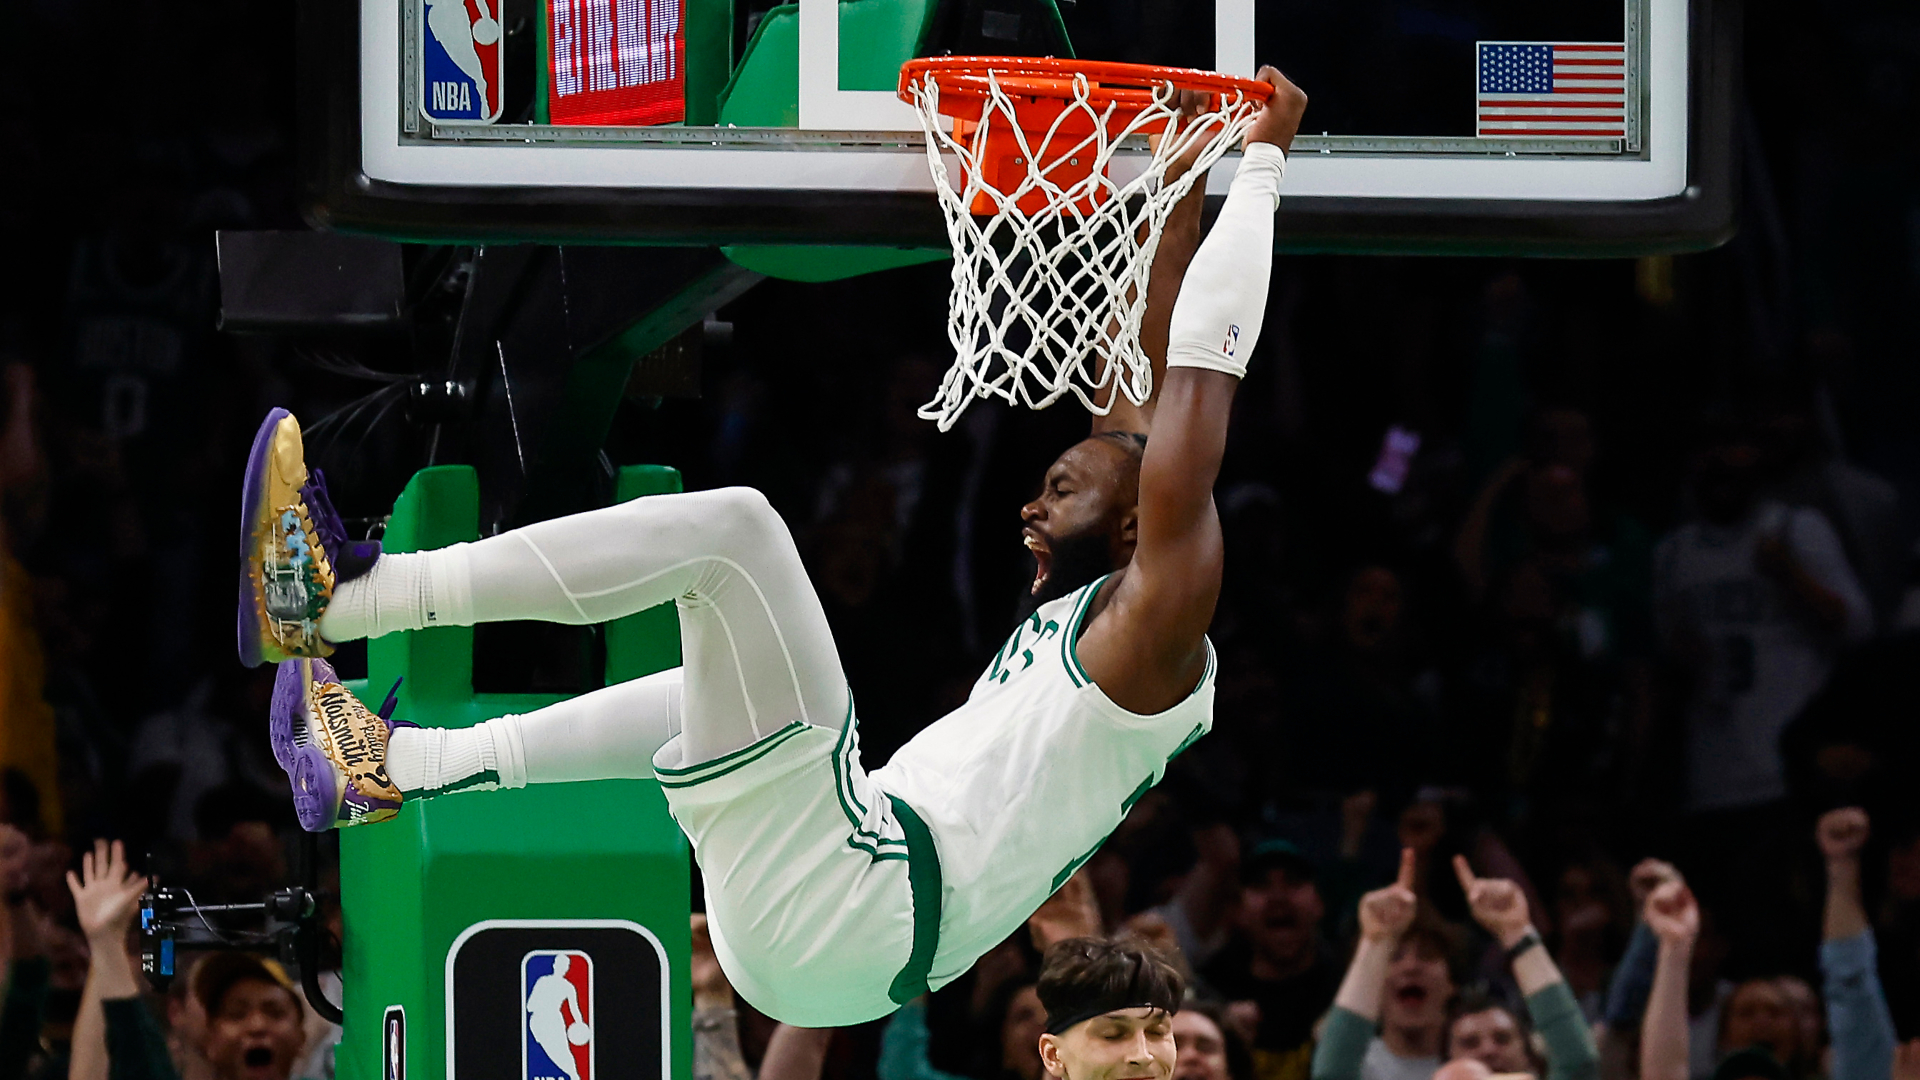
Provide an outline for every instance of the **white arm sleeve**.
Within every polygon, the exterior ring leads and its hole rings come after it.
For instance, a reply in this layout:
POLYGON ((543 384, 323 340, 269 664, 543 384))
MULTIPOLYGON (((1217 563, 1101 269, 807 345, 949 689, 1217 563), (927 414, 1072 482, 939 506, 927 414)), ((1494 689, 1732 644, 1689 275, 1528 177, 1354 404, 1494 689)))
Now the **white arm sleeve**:
POLYGON ((1210 233, 1194 255, 1171 315, 1167 366, 1208 368, 1243 378, 1264 317, 1272 263, 1274 219, 1285 162, 1283 150, 1271 143, 1250 143, 1247 147, 1222 209, 1210 233))

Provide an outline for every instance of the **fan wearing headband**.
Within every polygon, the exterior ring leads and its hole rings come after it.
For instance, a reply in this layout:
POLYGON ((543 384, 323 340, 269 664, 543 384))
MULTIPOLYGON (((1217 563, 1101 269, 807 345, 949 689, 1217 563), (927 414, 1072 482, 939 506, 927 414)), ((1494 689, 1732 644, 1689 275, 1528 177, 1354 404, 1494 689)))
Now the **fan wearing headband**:
MULTIPOLYGON (((297 421, 278 409, 259 430, 244 492, 239 637, 243 662, 280 661, 268 730, 303 826, 314 831, 393 820, 407 802, 457 793, 619 778, 656 779, 701 865, 714 954, 738 993, 763 1013, 798 1027, 848 1026, 874 1019, 961 976, 1068 880, 1164 774, 1169 762, 1212 727, 1216 662, 1206 635, 1221 587, 1224 545, 1213 496, 1233 404, 1265 311, 1285 150, 1298 129, 1307 98, 1273 68, 1260 73, 1275 89, 1247 132, 1245 150, 1212 232, 1199 242, 1199 200, 1183 205, 1195 244, 1155 260, 1140 344, 1155 359, 1157 399, 1114 409, 1053 463, 1021 518, 1035 565, 1030 610, 958 707, 923 730, 873 773, 860 762, 855 703, 826 616, 787 527, 764 496, 745 487, 653 496, 422 553, 389 553, 348 539, 318 474, 306 470, 297 421), (323 660, 337 642, 501 620, 602 623, 670 602, 677 609, 684 666, 466 728, 420 727, 357 700, 323 660)), ((1147 974, 1112 984, 1147 997, 1081 995, 1104 1011, 1173 1008, 1178 984, 1147 974)), ((897 634, 919 634, 925 613, 902 608, 897 634)), ((1149 1080, 1130 1065, 1085 1080, 1149 1080)), ((1070 1060, 1077 1035, 1055 1032, 1070 1060)))
POLYGON ((1036 990, 1047 1013, 1047 1027, 1039 1039, 1040 1059, 1052 1080, 1169 1080, 1177 1059, 1172 1015, 1179 1010, 1185 991, 1185 980, 1176 968, 1141 941, 1077 937, 1056 943, 1047 950, 1036 990))

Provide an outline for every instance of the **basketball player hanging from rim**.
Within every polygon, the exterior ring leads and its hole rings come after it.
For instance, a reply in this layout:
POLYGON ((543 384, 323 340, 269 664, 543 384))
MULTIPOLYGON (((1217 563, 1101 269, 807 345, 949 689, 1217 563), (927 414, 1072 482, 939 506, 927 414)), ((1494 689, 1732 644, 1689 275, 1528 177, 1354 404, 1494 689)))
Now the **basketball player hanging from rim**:
POLYGON ((309 831, 385 820, 407 800, 541 783, 656 777, 703 870, 713 947, 733 986, 762 1012, 796 1026, 845 1026, 873 1019, 957 977, 1016 928, 1092 853, 1177 754, 1211 728, 1215 665, 1206 635, 1221 584, 1222 536, 1212 497, 1234 395, 1264 316, 1280 177, 1306 98, 1271 67, 1259 76, 1277 88, 1249 130, 1245 154, 1217 222, 1197 251, 1201 186, 1182 203, 1154 266, 1143 345, 1155 363, 1154 398, 1138 409, 1123 400, 1047 470, 1040 493, 1022 512, 1040 606, 1016 628, 960 708, 929 726, 871 775, 859 762, 854 704, 822 609, 785 525, 759 492, 740 488, 648 497, 437 550, 401 555, 346 540, 319 475, 304 468, 298 423, 276 408, 257 435, 246 477, 240 636, 244 662, 280 661, 271 719, 273 750, 290 777, 299 820, 309 831), (441 625, 529 619, 588 625, 672 601, 678 609, 685 666, 460 730, 387 723, 339 686, 323 659, 331 643, 441 625), (272 618, 303 598, 312 598, 305 620, 272 618))

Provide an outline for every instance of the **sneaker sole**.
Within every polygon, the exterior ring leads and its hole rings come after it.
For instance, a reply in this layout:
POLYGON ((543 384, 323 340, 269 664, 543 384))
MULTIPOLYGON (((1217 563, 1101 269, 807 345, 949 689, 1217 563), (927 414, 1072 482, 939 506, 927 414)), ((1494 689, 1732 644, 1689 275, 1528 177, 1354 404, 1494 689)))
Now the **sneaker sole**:
POLYGON ((264 508, 266 496, 266 471, 273 437, 281 420, 291 415, 286 409, 272 408, 258 431, 250 449, 243 485, 240 525, 239 563, 240 569, 237 639, 240 662, 249 667, 256 667, 264 662, 260 639, 260 612, 263 606, 255 585, 252 569, 255 525, 264 508))
MULTIPOLYGON (((329 741, 317 692, 325 685, 344 695, 333 668, 322 659, 301 658, 281 662, 270 707, 269 739, 275 758, 288 777, 300 827, 310 832, 324 832, 340 827, 384 821, 396 816, 403 796, 396 790, 349 790, 350 774, 326 752, 329 741)), ((336 733, 333 737, 365 743, 365 723, 359 729, 336 733)), ((354 699, 352 709, 369 724, 384 724, 354 699)), ((375 768, 380 785, 384 785, 384 740, 379 750, 383 760, 375 768)))
POLYGON ((288 776, 297 816, 302 828, 310 832, 326 832, 337 822, 340 800, 339 777, 323 750, 313 743, 308 691, 316 680, 334 681, 334 671, 322 659, 280 663, 270 709, 270 743, 276 760, 288 776))
MULTIPOLYGON (((272 408, 259 429, 250 451, 246 476, 243 483, 240 540, 240 582, 237 621, 237 648, 242 663, 250 667, 300 656, 326 656, 331 650, 309 626, 290 644, 274 631, 275 625, 293 625, 272 616, 261 590, 268 554, 265 549, 278 543, 279 525, 272 508, 298 504, 307 476, 296 426, 291 439, 281 442, 281 431, 292 415, 285 409, 272 408)), ((314 542, 321 591, 331 589, 332 578, 327 554, 314 542)), ((303 596, 312 583, 304 580, 300 585, 303 596)))

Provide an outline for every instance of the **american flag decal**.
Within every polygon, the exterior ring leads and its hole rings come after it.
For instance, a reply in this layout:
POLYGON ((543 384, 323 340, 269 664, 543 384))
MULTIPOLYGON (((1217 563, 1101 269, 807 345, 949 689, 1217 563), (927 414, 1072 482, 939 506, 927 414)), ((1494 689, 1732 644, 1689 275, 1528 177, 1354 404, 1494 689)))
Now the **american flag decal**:
POLYGON ((1624 138, 1626 134, 1626 52, 1624 43, 1532 42, 1476 42, 1476 135, 1483 138, 1541 137, 1558 138, 1624 138))

